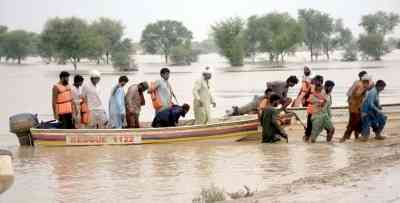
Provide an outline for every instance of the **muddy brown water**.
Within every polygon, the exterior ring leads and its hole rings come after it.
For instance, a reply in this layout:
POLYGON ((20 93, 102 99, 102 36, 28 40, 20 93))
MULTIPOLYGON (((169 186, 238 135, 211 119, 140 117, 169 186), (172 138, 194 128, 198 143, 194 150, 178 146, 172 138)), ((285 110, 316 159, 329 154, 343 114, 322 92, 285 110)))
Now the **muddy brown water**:
MULTIPOLYGON (((278 183, 290 182, 298 178, 310 175, 317 175, 342 168, 364 156, 389 153, 389 149, 383 148, 377 153, 374 146, 383 144, 379 142, 366 143, 330 144, 323 143, 312 145, 303 144, 299 135, 292 138, 289 144, 266 145, 255 142, 238 143, 224 142, 205 142, 136 146, 70 147, 19 147, 16 138, 8 132, 8 117, 13 114, 23 112, 36 112, 42 120, 50 119, 50 86, 57 81, 57 75, 60 70, 73 68, 69 66, 44 65, 37 59, 30 59, 29 64, 20 66, 5 64, 0 64, 0 83, 3 88, 0 112, 0 146, 12 151, 14 155, 15 182, 11 189, 0 196, 0 202, 168 202, 189 202, 199 194, 200 190, 213 184, 230 192, 238 191, 245 185, 254 190, 264 190, 278 183)), ((212 112, 214 117, 222 116, 232 105, 246 104, 255 94, 262 94, 266 81, 283 79, 292 74, 301 76, 303 63, 296 63, 285 68, 268 69, 260 65, 249 65, 242 68, 228 68, 222 59, 213 55, 200 57, 200 62, 188 67, 172 67, 171 81, 180 102, 192 103, 191 89, 194 80, 199 77, 201 68, 208 64, 216 68, 212 83, 218 107, 212 112)), ((361 69, 365 69, 372 74, 375 79, 385 79, 388 83, 388 88, 382 95, 382 103, 400 102, 400 82, 398 78, 400 71, 400 53, 395 52, 381 62, 364 62, 348 63, 336 62, 311 64, 315 72, 335 81, 334 105, 342 105, 345 101, 344 93, 361 69)), ((157 79, 159 69, 162 65, 158 63, 159 57, 144 56, 138 59, 140 71, 130 75, 131 83, 157 79)), ((106 74, 100 84, 103 102, 106 106, 111 87, 115 84, 118 76, 114 74, 106 74)), ((143 111, 142 120, 151 120, 153 112, 148 102, 143 111)), ((82 70, 89 70, 95 67, 103 71, 110 71, 108 66, 81 65, 82 70)), ((289 91, 291 96, 296 95, 298 88, 289 91)), ((390 131, 390 135, 399 136, 394 132, 390 131)))

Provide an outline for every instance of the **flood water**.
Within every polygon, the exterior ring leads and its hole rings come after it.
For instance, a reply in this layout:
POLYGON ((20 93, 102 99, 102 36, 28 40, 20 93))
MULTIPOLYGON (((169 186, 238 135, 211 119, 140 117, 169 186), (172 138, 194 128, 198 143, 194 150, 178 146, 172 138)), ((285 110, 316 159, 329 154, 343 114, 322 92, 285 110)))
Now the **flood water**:
MULTIPOLYGON (((303 144, 300 139, 294 139, 289 145, 265 145, 254 142, 244 143, 215 142, 133 146, 73 147, 19 147, 15 136, 8 132, 8 119, 10 115, 25 112, 38 113, 42 120, 50 119, 51 112, 50 97, 52 84, 57 81, 59 71, 66 69, 71 70, 72 66, 45 65, 38 59, 31 59, 24 65, 0 64, 0 81, 3 91, 0 109, 0 146, 13 152, 14 156, 15 182, 11 189, 0 196, 0 202, 181 202, 190 202, 205 187, 212 185, 223 188, 230 192, 238 191, 245 185, 254 190, 264 190, 278 183, 289 182, 297 178, 343 168, 364 154, 371 154, 371 148, 364 145, 333 145, 321 144, 311 145, 303 144)), ((214 67, 215 71, 212 80, 212 86, 218 107, 212 112, 214 117, 222 116, 232 105, 246 104, 253 96, 262 94, 267 80, 284 80, 290 75, 301 76, 303 64, 301 60, 282 68, 266 68, 261 65, 249 65, 239 68, 229 68, 223 59, 215 55, 200 56, 200 62, 187 67, 171 67, 171 83, 180 103, 192 103, 192 89, 194 80, 200 77, 201 68, 207 65, 214 67)), ((327 79, 336 81, 334 92, 334 105, 341 105, 345 103, 345 92, 356 78, 359 71, 365 69, 376 79, 384 79, 388 85, 381 98, 382 103, 400 102, 400 52, 393 52, 380 62, 356 62, 352 63, 332 62, 328 63, 324 62, 310 64, 316 74, 322 74, 327 79)), ((139 56, 137 59, 140 71, 129 76, 131 83, 158 79, 161 57, 153 56, 139 56)), ((112 86, 116 84, 119 75, 105 73, 100 83, 102 100, 106 107, 112 86)), ((95 68, 105 72, 113 71, 109 66, 98 66, 84 63, 79 69, 86 71, 95 68)), ((152 119, 153 112, 148 99, 141 118, 144 122, 152 119)), ((289 91, 291 96, 297 95, 297 87, 289 91)))

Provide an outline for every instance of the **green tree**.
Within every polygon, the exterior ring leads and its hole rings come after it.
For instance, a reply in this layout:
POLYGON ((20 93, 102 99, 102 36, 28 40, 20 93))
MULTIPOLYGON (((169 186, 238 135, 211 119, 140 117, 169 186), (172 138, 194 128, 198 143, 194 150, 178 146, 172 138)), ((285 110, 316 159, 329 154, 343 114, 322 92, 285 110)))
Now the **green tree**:
POLYGON ((50 36, 47 35, 50 33, 43 33, 39 35, 39 41, 37 47, 39 56, 47 60, 47 63, 50 63, 55 56, 56 58, 55 46, 53 42, 53 41, 50 40, 50 36))
POLYGON ((4 53, 6 59, 12 59, 17 60, 18 64, 20 64, 22 60, 32 53, 33 37, 32 39, 33 34, 22 30, 17 30, 9 32, 8 32, 3 36, 2 45, 4 53))
POLYGON ((129 71, 134 65, 131 56, 134 52, 134 46, 131 41, 131 40, 127 38, 117 43, 113 46, 113 47, 111 51, 111 60, 114 68, 119 70, 122 71, 129 71))
POLYGON ((100 64, 100 62, 102 59, 104 55, 104 50, 106 50, 106 43, 107 43, 103 36, 91 30, 90 30, 86 33, 87 35, 87 44, 88 46, 85 55, 85 57, 91 60, 95 60, 97 64, 100 64))
POLYGON ((261 37, 262 38, 268 37, 269 32, 262 32, 265 31, 265 27, 261 25, 260 26, 260 21, 258 16, 254 15, 250 16, 247 20, 246 28, 244 32, 245 44, 245 53, 246 57, 251 57, 254 64, 256 55, 260 48, 260 41, 262 41, 261 37))
POLYGON ((331 27, 331 29, 327 29, 323 37, 322 43, 323 51, 329 61, 330 59, 330 53, 332 53, 337 49, 340 47, 343 47, 350 43, 352 39, 352 35, 351 31, 347 28, 344 27, 342 19, 338 19, 333 22, 335 20, 332 18, 323 18, 325 19, 322 19, 328 21, 323 24, 330 25, 326 28, 331 27))
POLYGON ((327 41, 327 36, 330 36, 333 30, 333 26, 332 19, 328 14, 312 9, 300 9, 298 12, 298 16, 299 22, 303 25, 304 31, 304 43, 308 48, 310 52, 310 57, 312 62, 314 60, 314 56, 318 56, 318 51, 323 49, 324 39, 327 46, 327 41))
POLYGON ((375 12, 377 13, 362 16, 362 19, 360 25, 364 28, 367 33, 378 33, 383 35, 384 36, 389 33, 391 33, 394 29, 399 23, 400 21, 399 15, 394 13, 388 13, 381 11, 375 12))
POLYGON ((344 52, 342 56, 342 61, 357 61, 358 59, 358 48, 357 41, 353 40, 343 46, 344 50, 344 52))
POLYGON ((289 53, 294 51, 297 45, 303 41, 304 35, 302 26, 293 18, 287 13, 273 12, 260 17, 256 16, 252 16, 248 19, 246 32, 245 36, 246 42, 246 48, 247 56, 253 56, 253 62, 254 60, 254 55, 258 52, 268 52, 270 56, 270 62, 284 62, 284 57, 289 53))
POLYGON ((191 44, 181 44, 183 45, 178 45, 178 46, 171 49, 171 53, 170 57, 171 61, 174 65, 189 65, 193 62, 195 62, 198 60, 198 56, 201 51, 197 49, 191 49, 193 48, 189 45, 191 44))
POLYGON ((93 22, 90 27, 93 31, 97 33, 101 36, 104 43, 104 53, 102 53, 106 55, 106 63, 109 64, 109 57, 111 53, 112 48, 117 44, 115 43, 119 43, 123 35, 124 27, 120 21, 116 21, 108 18, 103 17, 93 22))
MULTIPOLYGON (((287 54, 295 49, 296 45, 301 43, 304 37, 303 34, 303 29, 301 25, 287 13, 278 13, 274 12, 274 13, 267 14, 264 18, 266 22, 267 26, 270 30, 271 34, 271 40, 268 40, 270 43, 268 52, 272 55, 276 62, 278 62, 280 57, 283 64, 284 58, 287 54)), ((268 42, 262 43, 267 44, 268 42)))
POLYGON ((359 39, 359 48, 362 53, 367 60, 371 57, 375 60, 381 60, 382 56, 389 52, 389 48, 385 46, 384 37, 382 34, 374 33, 370 33, 368 34, 360 34, 359 39))
POLYGON ((194 50, 198 50, 195 52, 198 52, 202 54, 217 53, 219 52, 218 48, 215 43, 214 39, 211 38, 213 37, 210 37, 200 42, 192 42, 192 49, 194 50))
POLYGON ((0 61, 1 63, 1 59, 4 55, 4 51, 2 43, 3 41, 4 36, 8 29, 8 27, 6 26, 0 25, 0 61))
POLYGON ((235 18, 230 18, 224 21, 217 23, 211 27, 213 32, 213 36, 216 44, 220 50, 220 54, 227 58, 232 66, 242 66, 245 53, 244 48, 245 41, 244 38, 244 23, 242 19, 237 17, 235 18))
POLYGON ((367 59, 371 57, 374 60, 381 60, 381 57, 390 51, 385 42, 385 38, 387 34, 392 33, 394 29, 400 22, 400 18, 398 14, 392 13, 388 13, 381 11, 379 11, 374 14, 365 15, 363 16, 360 24, 365 30, 366 34, 361 34, 359 38, 359 49, 367 59))
POLYGON ((170 56, 172 48, 184 44, 189 43, 190 45, 192 38, 192 32, 187 29, 181 22, 170 20, 165 20, 161 21, 158 21, 155 23, 148 24, 142 33, 141 40, 141 44, 145 51, 152 54, 160 53, 164 55, 166 65, 168 62, 168 57, 170 56))
MULTIPOLYGON (((49 43, 51 48, 55 51, 56 55, 62 60, 70 60, 74 67, 74 71, 77 72, 77 65, 82 57, 87 56, 87 52, 91 45, 91 40, 90 39, 91 35, 87 24, 84 20, 74 17, 68 18, 57 18, 49 19, 46 24, 41 36, 45 38, 47 43, 49 43)), ((43 42, 43 40, 40 41, 43 42)))

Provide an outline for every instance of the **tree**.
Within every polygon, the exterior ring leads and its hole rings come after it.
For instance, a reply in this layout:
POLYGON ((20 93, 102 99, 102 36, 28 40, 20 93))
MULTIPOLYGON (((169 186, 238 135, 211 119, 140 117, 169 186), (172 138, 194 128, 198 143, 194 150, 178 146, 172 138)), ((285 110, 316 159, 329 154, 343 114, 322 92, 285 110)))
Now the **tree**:
POLYGON ((344 51, 345 51, 342 56, 342 61, 357 61, 358 59, 358 46, 356 41, 354 39, 344 46, 344 51))
MULTIPOLYGON (((303 25, 304 31, 304 42, 308 48, 310 52, 311 61, 313 61, 313 57, 317 55, 318 50, 323 49, 324 38, 326 43, 327 43, 327 36, 330 36, 333 29, 332 19, 328 14, 312 9, 300 9, 298 12, 298 16, 299 22, 303 25)), ((328 45, 330 44, 324 44, 326 45, 330 46, 328 45)))
POLYGON ((171 61, 174 65, 189 65, 193 62, 195 62, 198 60, 198 56, 201 51, 197 49, 191 49, 193 48, 189 45, 191 44, 182 44, 184 45, 180 45, 171 49, 171 53, 170 57, 171 61))
POLYGON ((33 42, 32 33, 27 32, 22 30, 17 30, 9 32, 8 32, 3 36, 2 45, 4 54, 7 60, 8 59, 12 59, 17 60, 18 64, 32 52, 32 46, 33 42))
MULTIPOLYGON (((90 34, 87 23, 83 20, 75 17, 71 17, 69 18, 55 18, 48 20, 43 31, 41 35, 45 40, 46 38, 46 43, 50 43, 47 45, 39 45, 42 46, 47 46, 54 50, 57 56, 62 60, 70 60, 74 67, 74 71, 77 72, 77 65, 81 58, 87 56, 88 49, 91 45, 90 34)), ((43 40, 40 41, 43 42, 43 40)))
POLYGON ((111 60, 113 64, 113 67, 121 71, 128 71, 134 66, 133 61, 131 57, 131 55, 134 51, 133 45, 130 39, 125 39, 116 43, 114 46, 111 51, 111 60))
POLYGON ((388 13, 381 11, 379 11, 374 14, 364 15, 360 24, 365 30, 366 34, 361 34, 359 38, 359 48, 366 58, 372 57, 375 60, 381 60, 381 57, 390 51, 385 42, 385 36, 393 31, 396 26, 400 23, 400 19, 399 15, 392 13, 388 13))
POLYGON ((295 49, 297 44, 300 44, 303 40, 304 36, 302 26, 294 19, 287 13, 273 12, 260 17, 256 16, 251 16, 248 20, 247 24, 247 28, 245 32, 246 46, 246 52, 248 56, 252 56, 254 62, 254 57, 257 52, 268 52, 270 56, 270 62, 277 62, 281 61, 283 63, 285 57, 289 52, 293 52, 295 49))
POLYGON ((265 27, 259 25, 260 23, 258 16, 254 15, 248 18, 245 31, 244 30, 245 46, 245 53, 246 57, 251 57, 254 64, 255 60, 255 56, 259 50, 260 46, 261 37, 266 36, 263 34, 266 34, 270 32, 264 33, 266 32, 262 33, 262 32, 265 27))
MULTIPOLYGON (((91 60, 95 60, 97 64, 100 64, 100 62, 102 59, 104 55, 104 50, 108 49, 106 47, 106 45, 107 43, 103 36, 91 30, 90 29, 87 33, 87 44, 88 46, 85 54, 83 55, 87 58, 91 60)), ((119 43, 118 41, 117 45, 119 43)), ((111 53, 111 51, 108 52, 111 53)))
POLYGON ((202 54, 217 53, 219 52, 218 48, 215 43, 214 39, 211 38, 213 37, 210 37, 200 42, 192 42, 192 49, 194 50, 198 50, 195 52, 198 52, 202 54))
POLYGON ((164 20, 162 21, 158 21, 155 23, 148 24, 142 33, 141 40, 141 44, 145 51, 152 54, 160 53, 164 55, 166 65, 168 62, 168 58, 171 53, 171 49, 180 45, 188 43, 190 44, 192 39, 192 32, 187 29, 181 22, 170 20, 164 20))
POLYGON ((388 13, 381 11, 379 11, 374 14, 371 14, 362 16, 362 19, 360 25, 364 28, 367 33, 378 33, 383 35, 384 36, 389 33, 391 33, 398 24, 399 24, 400 20, 399 15, 398 15, 394 13, 388 13))
POLYGON ((370 33, 368 34, 360 34, 359 39, 359 48, 360 50, 364 55, 367 60, 370 56, 371 57, 375 60, 381 60, 382 56, 389 52, 388 47, 386 47, 384 42, 384 38, 382 34, 374 33, 370 33))
POLYGON ((271 33, 270 36, 272 37, 267 42, 261 43, 264 44, 270 43, 264 50, 268 51, 271 55, 271 59, 275 59, 276 63, 280 59, 283 64, 285 55, 294 50, 296 45, 302 42, 303 38, 304 38, 303 34, 303 30, 301 25, 287 13, 280 13, 274 12, 269 14, 268 14, 261 19, 265 21, 271 33))
POLYGON ((244 38, 243 34, 244 28, 244 23, 242 19, 237 17, 235 18, 230 18, 224 21, 217 23, 211 27, 213 32, 213 36, 216 44, 220 50, 220 54, 227 58, 232 66, 242 66, 245 53, 244 52, 244 38))
POLYGON ((38 48, 37 46, 39 56, 47 60, 48 63, 50 63, 55 56, 56 58, 55 46, 53 42, 53 41, 50 40, 50 36, 47 35, 50 33, 43 33, 39 35, 39 37, 38 48))
POLYGON ((97 33, 101 36, 104 43, 104 53, 106 56, 106 63, 109 64, 109 58, 112 49, 116 43, 119 43, 123 35, 124 26, 123 26, 121 22, 106 18, 103 17, 93 22, 90 27, 93 31, 97 33))
POLYGON ((4 56, 4 51, 2 43, 3 41, 4 36, 8 29, 8 27, 6 26, 0 25, 0 63, 1 61, 2 56, 4 56))

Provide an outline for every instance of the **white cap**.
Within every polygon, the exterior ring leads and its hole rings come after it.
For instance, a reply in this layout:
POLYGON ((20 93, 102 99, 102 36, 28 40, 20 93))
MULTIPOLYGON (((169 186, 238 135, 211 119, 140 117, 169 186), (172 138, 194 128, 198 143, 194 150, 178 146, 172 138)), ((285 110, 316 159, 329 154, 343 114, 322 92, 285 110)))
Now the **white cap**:
POLYGON ((363 75, 365 76, 362 76, 361 80, 364 81, 368 80, 367 81, 373 80, 372 79, 372 77, 367 74, 363 75))
POLYGON ((205 67, 204 71, 203 69, 203 74, 212 74, 213 73, 213 69, 212 68, 207 66, 208 67, 205 67))
POLYGON ((101 74, 98 70, 91 70, 89 75, 90 75, 91 78, 100 78, 101 74))

